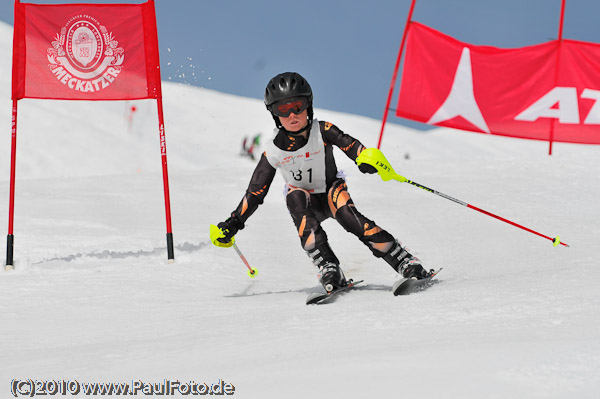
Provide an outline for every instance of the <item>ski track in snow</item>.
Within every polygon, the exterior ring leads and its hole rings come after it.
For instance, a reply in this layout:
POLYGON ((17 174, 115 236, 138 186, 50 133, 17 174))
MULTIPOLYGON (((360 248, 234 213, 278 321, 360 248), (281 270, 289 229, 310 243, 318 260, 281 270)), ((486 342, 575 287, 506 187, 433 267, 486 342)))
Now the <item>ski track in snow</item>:
MULTIPOLYGON (((600 381, 600 307, 598 263, 600 147, 556 143, 551 158, 544 143, 439 129, 424 133, 388 123, 382 148, 396 171, 420 183, 551 236, 558 235, 572 247, 553 248, 550 242, 411 186, 360 173, 340 152, 336 153, 338 167, 349 172, 349 190, 359 210, 403 241, 429 268, 445 267, 434 286, 411 296, 393 297, 390 292, 395 276, 391 269, 331 219, 323 225, 348 277, 365 280, 364 286, 324 306, 304 306, 306 296, 318 288, 315 270, 303 252, 281 194, 282 179, 277 177, 265 202, 237 236, 237 244, 259 275, 251 280, 235 251, 210 246, 207 227, 226 218, 242 197, 255 163, 237 155, 243 137, 261 132, 263 143, 271 136, 272 121, 260 100, 242 98, 203 89, 167 83, 163 85, 176 263, 166 263, 163 190, 155 102, 135 101, 138 110, 129 131, 124 111, 133 103, 24 100, 19 102, 15 235, 15 271, 0 273, 0 396, 8 398, 11 379, 75 380, 91 382, 160 381, 174 379, 213 383, 222 379, 236 386, 235 398, 415 397, 424 398, 595 398, 600 381)), ((315 116, 334 123, 369 146, 376 145, 380 121, 318 109, 315 116)), ((0 135, 0 201, 8 206, 10 154, 10 102, 6 94, 0 114, 6 134, 0 135)), ((0 86, 4 93, 10 93, 10 60, 3 59, 0 86)), ((11 28, 0 24, 0 38, 7 54, 10 50, 11 28)), ((7 212, 0 212, 0 226, 7 226, 7 212)))

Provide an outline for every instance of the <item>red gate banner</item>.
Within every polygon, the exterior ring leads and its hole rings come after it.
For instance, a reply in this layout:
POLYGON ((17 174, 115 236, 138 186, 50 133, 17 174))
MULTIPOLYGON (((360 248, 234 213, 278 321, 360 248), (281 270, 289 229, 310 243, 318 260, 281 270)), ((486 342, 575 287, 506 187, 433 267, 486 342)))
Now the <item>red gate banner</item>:
POLYGON ((471 131, 538 140, 593 144, 600 144, 600 73, 600 44, 569 40, 558 40, 527 47, 506 49, 464 43, 417 22, 411 22, 408 30, 407 43, 397 112, 397 116, 435 125, 451 127, 471 131))
POLYGON ((79 100, 118 100, 152 98, 158 98, 160 79, 158 45, 154 4, 150 2, 139 4, 69 4, 41 5, 15 2, 14 42, 13 49, 13 99, 32 98, 79 100))

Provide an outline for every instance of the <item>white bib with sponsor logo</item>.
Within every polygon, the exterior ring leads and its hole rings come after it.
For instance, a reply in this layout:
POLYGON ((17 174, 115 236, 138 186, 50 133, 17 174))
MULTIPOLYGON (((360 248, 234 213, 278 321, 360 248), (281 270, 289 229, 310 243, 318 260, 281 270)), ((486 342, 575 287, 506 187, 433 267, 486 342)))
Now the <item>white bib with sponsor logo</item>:
MULTIPOLYGON (((279 169, 287 185, 291 187, 296 187, 304 189, 312 193, 322 193, 326 192, 325 160, 325 149, 318 121, 314 118, 308 140, 308 141, 303 147, 293 151, 285 151, 278 148, 273 142, 273 140, 269 141, 265 154, 268 161, 273 167, 279 169)), ((275 129, 275 134, 273 138, 277 135, 279 129, 275 129)))

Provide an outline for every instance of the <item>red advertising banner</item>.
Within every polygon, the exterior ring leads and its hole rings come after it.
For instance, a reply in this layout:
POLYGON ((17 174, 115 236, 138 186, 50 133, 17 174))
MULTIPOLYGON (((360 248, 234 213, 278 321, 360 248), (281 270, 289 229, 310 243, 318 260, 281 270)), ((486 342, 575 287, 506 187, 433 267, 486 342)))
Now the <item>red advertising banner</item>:
POLYGON ((139 4, 65 4, 43 5, 15 2, 14 42, 13 49, 13 99, 32 98, 79 100, 117 100, 155 98, 159 96, 160 86, 159 55, 154 4, 150 2, 139 4))
POLYGON ((595 144, 600 144, 600 44, 569 40, 558 40, 532 46, 512 49, 504 49, 466 44, 417 22, 410 22, 397 112, 397 116, 430 124, 492 134, 549 141, 595 144))

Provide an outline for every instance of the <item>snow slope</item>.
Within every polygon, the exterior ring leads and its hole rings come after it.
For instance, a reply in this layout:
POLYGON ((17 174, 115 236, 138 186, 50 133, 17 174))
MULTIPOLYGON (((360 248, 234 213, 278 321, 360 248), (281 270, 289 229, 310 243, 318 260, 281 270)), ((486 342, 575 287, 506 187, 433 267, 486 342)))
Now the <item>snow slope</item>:
MULTIPOLYGON (((127 119, 131 103, 24 100, 19 102, 14 271, 0 273, 0 397, 9 398, 12 379, 73 380, 80 382, 161 382, 166 379, 212 383, 223 380, 234 385, 236 398, 414 397, 435 398, 595 398, 600 385, 599 206, 600 147, 556 144, 553 157, 547 156, 547 144, 440 129, 425 133, 391 124, 387 126, 382 148, 396 171, 420 183, 551 236, 558 235, 572 247, 565 248, 407 184, 381 181, 377 176, 363 175, 338 151, 338 166, 349 172, 348 185, 358 209, 395 235, 430 267, 444 267, 437 284, 429 290, 405 297, 393 297, 389 291, 395 277, 391 269, 330 219, 323 224, 349 278, 366 279, 366 286, 326 306, 304 306, 306 295, 318 288, 314 268, 302 250, 281 194, 282 179, 278 176, 266 201, 237 236, 238 245, 260 276, 249 280, 242 262, 232 249, 215 248, 208 241, 208 225, 224 220, 242 197, 255 163, 237 155, 243 136, 263 132, 263 140, 271 135, 272 121, 259 100, 236 97, 204 89, 164 83, 164 96, 176 263, 166 263, 163 192, 155 102, 140 100, 130 129, 127 119)), ((0 127, 0 204, 0 226, 7 226, 10 154, 10 60, 0 60, 0 127)), ((370 147, 376 145, 380 121, 318 109, 315 116, 332 122, 370 147)), ((10 52, 11 27, 0 23, 0 44, 5 55, 10 52)))

